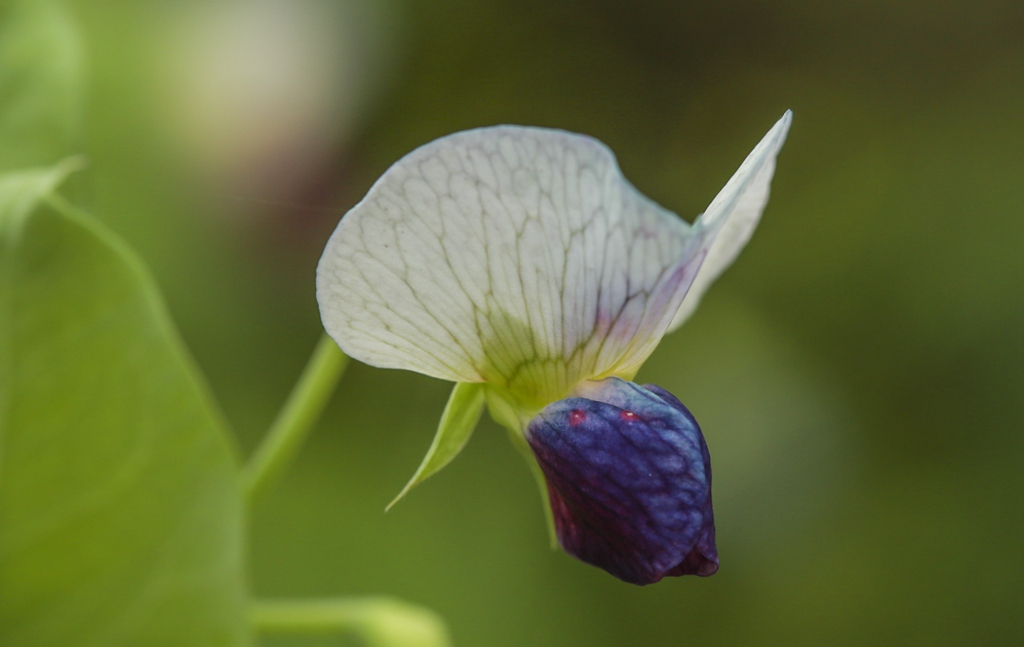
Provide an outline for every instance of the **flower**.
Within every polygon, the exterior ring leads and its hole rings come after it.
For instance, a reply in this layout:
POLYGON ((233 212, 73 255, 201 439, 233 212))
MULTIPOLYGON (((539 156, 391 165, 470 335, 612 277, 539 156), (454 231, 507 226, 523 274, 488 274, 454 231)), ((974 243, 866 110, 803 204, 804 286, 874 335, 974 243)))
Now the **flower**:
POLYGON ((610 150, 593 138, 551 129, 500 126, 455 133, 425 145, 396 162, 341 221, 327 245, 317 271, 317 297, 325 329, 347 354, 372 366, 407 369, 456 383, 430 451, 405 491, 446 465, 464 446, 485 404, 527 457, 549 505, 548 515, 564 550, 629 582, 646 585, 668 575, 713 575, 718 566, 711 501, 710 458, 699 425, 678 399, 655 385, 638 386, 630 381, 665 333, 678 327, 694 310, 704 292, 749 240, 767 200, 777 155, 792 119, 788 111, 758 144, 706 210, 691 225, 642 195, 623 177, 610 150))
POLYGON ((665 390, 653 385, 639 386, 612 376, 585 389, 585 397, 570 397, 551 404, 531 421, 527 438, 547 479, 548 489, 558 535, 564 550, 585 562, 598 566, 625 581, 638 584, 654 583, 666 575, 712 575, 718 568, 711 495, 710 455, 698 424, 685 406, 665 390))

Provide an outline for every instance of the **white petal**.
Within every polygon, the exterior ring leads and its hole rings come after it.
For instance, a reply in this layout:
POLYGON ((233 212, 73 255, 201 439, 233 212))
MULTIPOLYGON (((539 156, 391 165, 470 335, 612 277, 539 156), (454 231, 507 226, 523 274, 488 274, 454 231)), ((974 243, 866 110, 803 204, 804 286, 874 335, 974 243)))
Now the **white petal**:
POLYGON ((775 159, 785 140, 791 121, 791 112, 787 111, 748 156, 736 172, 695 225, 720 228, 696 277, 671 323, 670 331, 679 327, 694 311, 704 293, 715 279, 733 262, 752 235, 769 197, 770 185, 775 167, 775 159))
POLYGON ((624 179, 610 150, 592 138, 554 130, 501 126, 457 133, 419 148, 392 166, 341 222, 328 243, 317 272, 317 296, 325 329, 348 355, 374 366, 408 369, 444 379, 467 382, 487 381, 507 388, 524 403, 544 404, 546 399, 561 395, 579 380, 636 369, 666 330, 718 227, 692 227, 641 195, 624 179))

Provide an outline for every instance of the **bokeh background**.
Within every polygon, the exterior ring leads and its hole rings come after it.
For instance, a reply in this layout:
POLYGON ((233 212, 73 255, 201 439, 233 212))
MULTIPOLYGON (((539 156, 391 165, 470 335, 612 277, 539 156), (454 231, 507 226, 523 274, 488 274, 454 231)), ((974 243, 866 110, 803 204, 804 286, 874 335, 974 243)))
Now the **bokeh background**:
POLYGON ((89 72, 84 140, 91 167, 68 185, 72 196, 130 241, 154 270, 178 324, 237 432, 242 453, 252 451, 321 334, 312 280, 321 249, 336 223, 387 166, 414 147, 455 130, 500 123, 552 126, 594 135, 616 151, 625 174, 640 190, 690 220, 703 209, 763 133, 789 107, 795 114, 763 223, 738 263, 717 283, 692 321, 666 340, 638 376, 676 393, 702 422, 713 457, 721 571, 713 577, 672 579, 640 589, 549 550, 538 497, 525 465, 496 425, 485 419, 462 456, 385 515, 383 508, 410 476, 429 444, 450 385, 417 375, 352 365, 319 428, 280 487, 255 509, 251 545, 253 589, 264 596, 392 593, 434 608, 448 620, 457 645, 1004 645, 1024 642, 1024 5, 1014 0, 713 2, 552 0, 78 0, 70 8, 82 27, 89 72))

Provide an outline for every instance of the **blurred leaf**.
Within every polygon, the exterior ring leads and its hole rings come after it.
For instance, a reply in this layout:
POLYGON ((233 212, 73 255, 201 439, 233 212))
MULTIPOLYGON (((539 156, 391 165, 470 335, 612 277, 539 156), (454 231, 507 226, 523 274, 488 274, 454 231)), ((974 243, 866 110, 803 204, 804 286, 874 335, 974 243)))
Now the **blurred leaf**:
POLYGON ((7 647, 54 645, 248 645, 243 564, 243 518, 237 466, 220 417, 176 333, 154 285, 137 258, 119 240, 50 192, 66 168, 0 175, 0 643, 7 647))
POLYGON ((0 6, 0 171, 43 164, 51 164, 73 152, 79 133, 82 112, 83 60, 81 38, 74 21, 63 4, 49 0, 8 0, 0 6))
POLYGON ((445 467, 464 448, 476 426, 482 413, 484 402, 484 384, 460 382, 454 386, 441 418, 435 437, 424 459, 412 478, 403 489, 386 508, 390 509, 414 487, 445 467))

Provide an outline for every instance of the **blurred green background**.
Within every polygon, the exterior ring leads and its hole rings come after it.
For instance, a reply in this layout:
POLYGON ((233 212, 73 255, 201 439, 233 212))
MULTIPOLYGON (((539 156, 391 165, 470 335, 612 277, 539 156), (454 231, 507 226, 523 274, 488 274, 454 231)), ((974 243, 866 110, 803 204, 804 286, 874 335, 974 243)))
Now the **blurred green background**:
POLYGON ((255 509, 251 543, 253 588, 264 596, 392 593, 436 609, 449 621, 456 645, 1003 645, 1024 642, 1024 403, 1024 5, 1016 1, 649 2, 517 0, 226 0, 80 2, 70 5, 84 32, 88 86, 83 148, 92 164, 65 192, 131 241, 151 266, 179 325, 248 453, 268 425, 320 335, 313 277, 320 251, 338 220, 388 165, 419 144, 457 130, 500 122, 550 126, 594 135, 616 151, 625 174, 641 191, 690 220, 703 209, 757 140, 788 107, 795 115, 762 225, 747 249, 686 326, 666 339, 638 377, 679 395, 702 423, 713 458, 721 571, 710 579, 681 578, 638 589, 549 549, 537 493, 524 465, 497 425, 485 420, 461 457, 385 515, 383 509, 412 473, 430 442, 450 385, 418 375, 352 365, 320 427, 283 483, 255 509))

